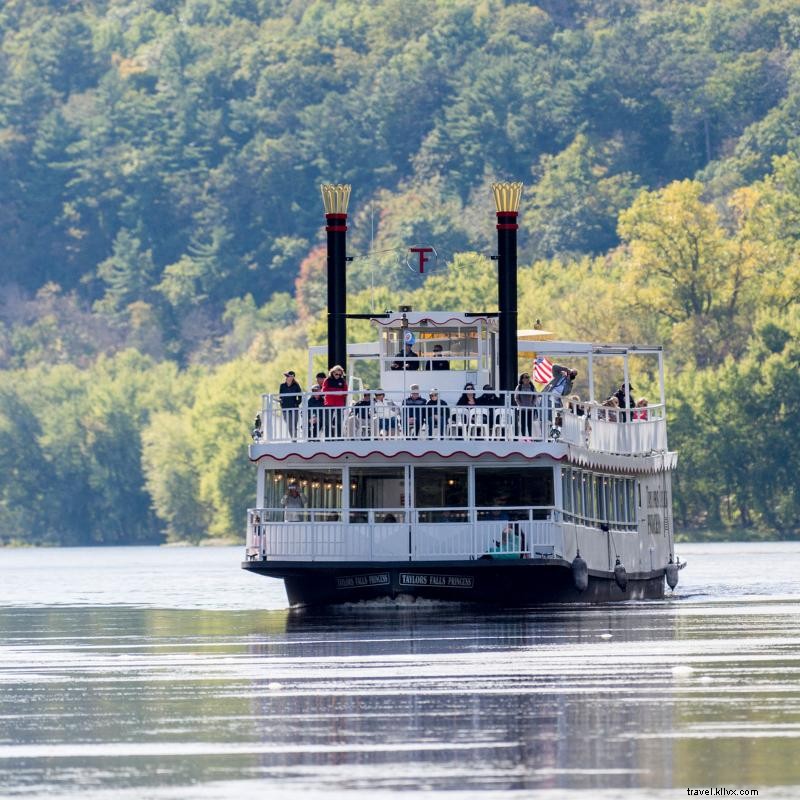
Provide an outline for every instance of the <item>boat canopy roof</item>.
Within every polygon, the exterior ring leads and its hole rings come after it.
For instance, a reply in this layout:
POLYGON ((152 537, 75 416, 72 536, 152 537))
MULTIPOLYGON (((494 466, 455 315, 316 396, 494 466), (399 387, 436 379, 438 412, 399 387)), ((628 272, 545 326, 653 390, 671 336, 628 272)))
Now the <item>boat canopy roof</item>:
POLYGON ((497 326, 497 314, 490 312, 471 313, 463 312, 438 311, 433 312, 389 312, 385 315, 377 315, 370 320, 379 328, 399 328, 403 327, 420 328, 430 327, 437 328, 459 326, 473 326, 480 323, 493 328, 497 326))
POLYGON ((604 344, 586 342, 546 340, 532 341, 520 340, 519 345, 519 353, 534 353, 539 355, 579 356, 600 355, 617 356, 626 354, 649 355, 656 355, 662 352, 662 348, 659 344, 652 346, 620 343, 604 344))

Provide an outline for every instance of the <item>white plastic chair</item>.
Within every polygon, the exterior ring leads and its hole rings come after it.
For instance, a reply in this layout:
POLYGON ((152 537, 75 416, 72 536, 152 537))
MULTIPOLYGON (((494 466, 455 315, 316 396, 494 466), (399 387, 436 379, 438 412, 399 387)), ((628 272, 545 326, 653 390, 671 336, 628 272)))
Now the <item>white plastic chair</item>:
POLYGON ((463 407, 457 407, 452 410, 447 424, 446 433, 447 438, 451 439, 463 437, 468 437, 468 430, 470 422, 470 410, 463 407))
POLYGON ((514 410, 507 408, 500 408, 495 410, 494 415, 494 425, 492 431, 492 438, 496 440, 508 440, 513 439, 515 427, 514 410))
POLYGON ((490 426, 488 421, 488 417, 493 411, 487 407, 472 407, 470 410, 468 434, 469 439, 478 438, 488 439, 490 436, 490 426))

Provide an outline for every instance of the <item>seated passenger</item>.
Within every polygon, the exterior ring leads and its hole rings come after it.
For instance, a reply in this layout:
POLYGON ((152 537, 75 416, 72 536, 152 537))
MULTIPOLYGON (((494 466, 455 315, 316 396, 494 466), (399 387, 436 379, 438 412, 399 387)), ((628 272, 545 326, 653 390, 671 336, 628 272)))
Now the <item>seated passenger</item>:
POLYGON ((450 370, 450 362, 443 359, 442 352, 443 354, 443 346, 437 343, 433 348, 433 352, 432 359, 427 361, 426 364, 425 369, 435 371, 450 370))
POLYGON ((412 438, 416 438, 419 434, 424 416, 422 411, 422 407, 426 406, 426 401, 420 395, 420 388, 418 384, 411 384, 409 388, 410 396, 403 401, 405 422, 405 432, 407 437, 412 438))
POLYGON ((417 353, 413 351, 411 343, 405 343, 404 349, 397 354, 397 358, 403 360, 394 361, 391 365, 391 370, 406 370, 415 371, 419 370, 419 361, 414 359, 419 357, 417 353))
MULTIPOLYGON (((501 407, 504 404, 502 398, 493 391, 491 385, 487 384, 483 386, 483 393, 476 401, 477 405, 493 408, 501 407)), ((489 423, 490 429, 494 428, 495 416, 493 409, 484 413, 484 421, 489 423)))
POLYGON ((353 405, 354 413, 357 417, 363 420, 368 420, 370 416, 370 412, 372 405, 372 396, 370 392, 364 392, 363 399, 357 402, 353 405))
POLYGON ((371 393, 365 392, 362 399, 354 404, 352 408, 352 413, 355 424, 353 433, 360 438, 366 435, 369 439, 369 424, 372 407, 372 398, 371 393))
POLYGON ((399 410, 395 403, 386 399, 385 394, 382 389, 377 389, 374 395, 373 408, 373 418, 377 421, 379 434, 395 434, 397 427, 397 421, 399 414, 399 410))
POLYGON ((648 418, 648 401, 646 397, 641 397, 636 402, 636 407, 633 413, 633 419, 646 421, 648 418))
POLYGON ((446 427, 449 417, 449 412, 448 405, 444 400, 440 399, 438 389, 433 388, 429 392, 429 399, 426 405, 426 422, 429 436, 443 436, 445 432, 446 427))
POLYGON ((520 537, 515 524, 511 522, 507 522, 501 533, 501 537, 499 541, 495 541, 494 545, 487 550, 487 557, 494 559, 516 559, 521 558, 521 546, 520 537))

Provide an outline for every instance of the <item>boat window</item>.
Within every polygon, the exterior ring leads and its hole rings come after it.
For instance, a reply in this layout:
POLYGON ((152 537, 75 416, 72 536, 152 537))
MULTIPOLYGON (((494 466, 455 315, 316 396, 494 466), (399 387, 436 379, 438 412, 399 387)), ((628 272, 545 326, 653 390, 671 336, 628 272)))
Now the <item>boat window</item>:
POLYGON ((405 364, 411 364, 405 369, 420 370, 433 370, 446 369, 458 371, 474 371, 487 368, 485 351, 482 360, 480 347, 481 331, 474 327, 430 328, 417 328, 409 327, 388 329, 383 332, 382 343, 385 369, 403 369, 405 364), (411 345, 411 352, 407 353, 403 347, 407 340, 411 345), (447 367, 440 366, 447 363, 447 367))
POLYGON ((350 523, 363 523, 371 521, 379 523, 405 522, 405 479, 405 471, 403 467, 352 467, 350 471, 350 523))
POLYGON ((478 520, 491 519, 496 515, 495 508, 509 508, 507 512, 502 512, 504 519, 528 519, 529 508, 539 508, 533 512, 533 519, 546 519, 554 502, 553 481, 553 472, 552 468, 532 467, 520 468, 475 468, 475 498, 478 520))
POLYGON ((583 470, 564 467, 561 472, 562 482, 562 501, 565 521, 572 522, 590 527, 597 527, 605 523, 615 530, 636 530, 636 481, 632 478, 625 478, 607 475, 599 475, 583 470))
POLYGON ((468 520, 468 471, 466 467, 448 467, 444 468, 414 468, 414 498, 420 522, 463 522, 468 520))
POLYGON ((304 501, 304 507, 308 510, 307 515, 311 521, 339 521, 342 504, 342 469, 294 469, 290 470, 265 470, 264 511, 267 517, 264 521, 282 521, 285 515, 281 503, 291 484, 296 484, 304 501))

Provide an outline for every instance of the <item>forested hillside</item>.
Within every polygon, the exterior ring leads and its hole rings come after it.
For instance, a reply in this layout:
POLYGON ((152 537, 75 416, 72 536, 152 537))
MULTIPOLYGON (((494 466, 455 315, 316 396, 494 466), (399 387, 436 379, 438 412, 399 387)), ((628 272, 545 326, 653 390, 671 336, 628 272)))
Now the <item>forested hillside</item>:
POLYGON ((795 0, 544 0, 538 4, 480 0, 4 0, 0 16, 0 541, 43 543, 131 543, 239 535, 254 483, 244 450, 260 392, 276 389, 283 368, 303 369, 305 346, 323 341, 325 289, 321 181, 351 182, 350 311, 382 310, 406 302, 420 308, 480 308, 494 305, 492 180, 524 180, 520 262, 521 326, 540 320, 560 336, 661 343, 667 348, 671 445, 682 452, 675 491, 679 527, 713 526, 789 537, 800 531, 799 455, 794 443, 800 436, 800 9, 795 0), (422 242, 435 245, 443 265, 424 280, 398 264, 396 249, 422 242))

